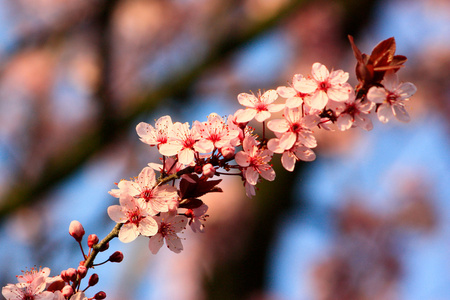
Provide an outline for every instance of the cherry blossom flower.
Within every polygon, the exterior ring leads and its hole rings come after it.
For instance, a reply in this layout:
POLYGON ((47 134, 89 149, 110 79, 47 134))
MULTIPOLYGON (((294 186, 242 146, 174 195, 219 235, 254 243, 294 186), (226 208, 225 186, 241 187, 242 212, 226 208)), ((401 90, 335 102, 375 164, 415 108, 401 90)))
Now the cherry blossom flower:
POLYGON ((237 113, 236 120, 239 123, 243 123, 251 121, 254 117, 258 122, 263 122, 271 116, 271 113, 278 112, 284 108, 284 104, 272 104, 278 97, 278 93, 274 90, 267 90, 264 94, 255 96, 254 94, 240 93, 237 98, 240 104, 248 108, 237 113))
POLYGON ((194 125, 199 133, 201 138, 197 143, 197 147, 201 147, 206 153, 211 152, 216 148, 217 149, 230 145, 230 141, 235 138, 239 136, 239 130, 235 129, 230 129, 228 126, 220 116, 214 113, 213 113, 208 116, 208 121, 203 123, 196 121, 194 125))
POLYGON ((208 207, 206 204, 202 204, 202 205, 198 207, 193 209, 189 209, 185 214, 190 220, 189 219, 189 224, 191 228, 194 232, 204 232, 204 226, 201 221, 206 221, 206 217, 209 217, 206 214, 208 207))
POLYGON ((367 100, 361 101, 360 100, 356 101, 355 95, 352 93, 347 101, 344 102, 336 103, 336 107, 335 111, 339 113, 336 123, 338 129, 342 131, 350 129, 352 126, 356 126, 368 131, 373 130, 373 125, 369 115, 371 111, 374 106, 373 102, 367 100))
POLYGON ((257 182, 260 174, 264 179, 271 181, 275 180, 275 172, 269 164, 268 164, 272 158, 273 152, 268 149, 263 150, 258 148, 258 143, 253 136, 247 136, 243 142, 243 151, 238 152, 235 157, 236 163, 243 168, 243 175, 248 183, 255 186, 257 182))
POLYGON ((351 91, 351 86, 347 82, 349 75, 348 73, 341 70, 337 70, 330 73, 326 67, 317 62, 313 64, 311 73, 312 77, 304 78, 299 81, 296 85, 297 90, 303 93, 311 94, 311 98, 305 99, 305 103, 309 106, 316 109, 323 109, 326 105, 329 99, 340 102, 347 100, 351 91))
POLYGON ((152 146, 164 144, 168 141, 168 135, 173 125, 172 121, 170 116, 163 116, 158 119, 155 124, 155 128, 149 124, 144 122, 140 122, 136 127, 137 133, 141 141, 152 146))
POLYGON ((309 148, 304 145, 301 141, 296 142, 292 147, 287 150, 280 146, 280 139, 275 138, 268 141, 268 148, 275 153, 282 153, 281 161, 284 168, 291 172, 294 170, 296 161, 300 160, 305 161, 311 161, 315 160, 316 156, 314 152, 309 148))
POLYGON ((152 236, 158 232, 158 224, 139 203, 135 198, 128 193, 121 193, 119 200, 121 205, 115 205, 108 207, 107 211, 110 218, 117 223, 124 223, 119 232, 118 239, 126 244, 136 239, 139 234, 146 236, 152 236))
MULTIPOLYGON (((182 170, 188 166, 182 164, 172 157, 166 157, 164 161, 164 170, 162 164, 152 163, 148 163, 148 166, 155 170, 159 171, 161 173, 169 174, 174 174, 182 170)), ((192 161, 191 166, 193 166, 196 164, 192 161)))
POLYGON ((38 277, 42 276, 46 280, 48 277, 50 273, 50 269, 48 267, 40 268, 36 268, 34 267, 29 270, 31 271, 22 271, 22 275, 17 276, 17 279, 19 283, 30 283, 35 279, 38 277))
POLYGON ((288 108, 286 107, 283 115, 284 119, 275 119, 268 122, 267 127, 271 130, 276 133, 280 133, 281 135, 279 139, 279 146, 284 149, 290 149, 299 138, 303 139, 305 144, 315 143, 316 142, 310 139, 314 137, 308 133, 312 132, 310 129, 316 126, 321 119, 315 114, 303 116, 302 109, 300 108, 288 108))
POLYGON ((16 284, 8 284, 2 288, 2 294, 6 299, 11 300, 28 300, 32 299, 39 300, 53 300, 54 296, 52 292, 48 291, 44 291, 46 285, 46 281, 44 276, 39 276, 34 278, 31 283, 20 282, 16 284))
POLYGON ((177 122, 173 124, 172 130, 169 133, 168 138, 168 142, 161 145, 159 150, 162 155, 169 156, 178 155, 179 162, 186 165, 190 165, 195 159, 194 153, 198 151, 203 153, 206 152, 204 149, 194 148, 197 142, 201 137, 199 133, 195 130, 191 130, 188 123, 183 123, 177 122))
POLYGON ((149 248, 152 253, 156 254, 163 245, 165 240, 168 248, 172 251, 176 253, 180 253, 183 249, 181 241, 177 234, 182 231, 186 227, 187 219, 185 216, 177 215, 173 213, 161 213, 160 216, 156 216, 154 217, 159 227, 158 231, 154 236, 150 237, 149 244, 149 248))
POLYGON ((405 83, 399 83, 396 73, 391 72, 387 72, 384 78, 384 87, 371 87, 367 94, 367 98, 371 101, 378 104, 377 113, 378 118, 382 123, 386 123, 394 116, 401 122, 410 122, 410 117, 405 108, 405 103, 417 90, 414 84, 409 82, 405 83))
POLYGON ((149 167, 145 167, 140 173, 135 181, 131 181, 123 180, 119 182, 118 186, 121 191, 126 191, 132 196, 140 201, 140 205, 147 210, 147 213, 151 215, 155 215, 160 212, 168 212, 168 202, 178 198, 177 189, 170 185, 157 185, 154 171, 149 167))
POLYGON ((281 97, 286 98, 286 107, 291 108, 295 108, 300 106, 304 101, 304 97, 309 97, 309 93, 302 93, 299 89, 303 86, 299 86, 299 83, 303 80, 303 76, 300 74, 295 74, 293 77, 292 85, 291 87, 281 86, 277 88, 277 92, 281 97))

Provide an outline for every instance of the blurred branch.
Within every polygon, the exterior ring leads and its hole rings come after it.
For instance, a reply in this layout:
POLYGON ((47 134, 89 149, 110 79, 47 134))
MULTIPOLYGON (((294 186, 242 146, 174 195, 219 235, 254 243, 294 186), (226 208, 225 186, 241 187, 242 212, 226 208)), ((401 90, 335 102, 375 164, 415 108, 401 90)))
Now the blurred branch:
MULTIPOLYGON (((129 102, 136 104, 124 114, 119 116, 109 115, 102 118, 101 123, 90 132, 81 137, 76 144, 65 151, 60 153, 48 162, 37 182, 28 182, 24 175, 20 175, 16 178, 15 183, 4 195, 0 202, 0 220, 22 206, 34 203, 52 188, 70 175, 95 154, 113 144, 125 133, 137 117, 144 112, 154 109, 160 101, 172 95, 182 93, 190 88, 200 75, 211 67, 221 61, 238 48, 271 28, 295 11, 298 6, 306 0, 293 0, 275 15, 252 24, 245 30, 241 32, 236 32, 232 35, 228 31, 216 33, 219 37, 216 44, 212 46, 211 50, 204 59, 176 79, 172 80, 155 90, 145 91, 129 102)), ((102 100, 106 105, 108 95, 104 92, 99 91, 99 97, 106 97, 102 100)))

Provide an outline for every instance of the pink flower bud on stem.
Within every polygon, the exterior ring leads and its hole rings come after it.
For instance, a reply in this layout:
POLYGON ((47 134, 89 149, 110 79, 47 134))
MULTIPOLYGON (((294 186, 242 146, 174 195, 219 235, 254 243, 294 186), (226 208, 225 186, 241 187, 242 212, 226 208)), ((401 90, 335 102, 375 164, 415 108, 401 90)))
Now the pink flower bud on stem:
POLYGON ((96 234, 92 234, 88 236, 88 241, 87 243, 89 248, 91 248, 96 244, 98 243, 99 239, 97 235, 96 234))
POLYGON ((62 292, 63 296, 67 298, 73 295, 74 291, 72 287, 73 286, 68 285, 64 286, 64 287, 61 292, 62 292))
POLYGON ((87 273, 87 269, 84 265, 80 265, 79 267, 78 265, 77 272, 80 278, 81 279, 85 277, 87 273))
POLYGON ((202 169, 203 171, 203 175, 207 177, 211 178, 213 177, 215 173, 215 169, 212 164, 207 164, 205 165, 204 165, 202 169))
POLYGON ((117 251, 115 252, 109 257, 109 261, 112 262, 120 263, 123 259, 123 257, 124 257, 122 252, 121 251, 117 251))
POLYGON ((235 148, 231 146, 227 146, 222 148, 221 149, 221 153, 225 159, 229 159, 232 158, 235 153, 235 148))
POLYGON ((74 220, 70 223, 69 230, 69 234, 73 237, 74 237, 77 242, 81 242, 82 239, 85 233, 85 231, 83 227, 79 221, 74 220))
POLYGON ((89 279, 89 286, 93 286, 97 284, 99 280, 99 278, 98 274, 95 273, 91 275, 89 279))
POLYGON ((105 299, 106 297, 106 293, 102 291, 101 291, 97 293, 96 293, 94 297, 94 299, 99 300, 105 299))

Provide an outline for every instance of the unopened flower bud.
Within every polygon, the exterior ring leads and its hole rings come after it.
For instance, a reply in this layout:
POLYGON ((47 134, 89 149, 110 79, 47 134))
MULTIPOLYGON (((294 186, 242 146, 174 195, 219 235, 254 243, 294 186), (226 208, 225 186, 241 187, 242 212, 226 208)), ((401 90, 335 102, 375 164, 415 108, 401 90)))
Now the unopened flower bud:
POLYGON ((88 236, 88 241, 87 243, 89 248, 90 248, 94 247, 92 246, 98 243, 99 239, 97 235, 96 234, 92 234, 88 236))
POLYGON ((225 146, 227 147, 222 147, 220 151, 225 159, 229 159, 232 158, 235 153, 235 148, 231 146, 225 146))
POLYGON ((121 251, 117 251, 115 252, 109 257, 109 261, 112 262, 120 263, 123 259, 123 253, 121 251))
POLYGON ((68 285, 66 285, 61 291, 64 297, 70 297, 74 292, 72 286, 68 285))
POLYGON ((102 245, 99 250, 101 252, 102 252, 108 249, 109 247, 109 242, 107 242, 107 243, 102 245))
POLYGON ((213 177, 215 173, 215 169, 212 164, 207 164, 203 166, 202 171, 203 169, 203 174, 207 177, 213 177))
POLYGON ((74 237, 76 241, 81 242, 83 235, 84 237, 85 231, 83 227, 79 221, 78 221, 75 220, 71 222, 69 228, 69 234, 73 237, 74 237))
POLYGON ((99 278, 98 274, 95 273, 91 275, 89 279, 89 286, 93 286, 97 284, 99 280, 99 278))
POLYGON ((66 270, 66 275, 69 280, 73 282, 75 282, 77 279, 77 270, 73 268, 70 268, 66 270))
POLYGON ((101 291, 97 293, 96 293, 94 297, 94 299, 98 300, 105 299, 106 297, 106 293, 102 291, 101 291))
POLYGON ((84 265, 80 265, 79 267, 78 265, 77 272, 80 278, 84 278, 85 277, 87 273, 87 269, 84 265))

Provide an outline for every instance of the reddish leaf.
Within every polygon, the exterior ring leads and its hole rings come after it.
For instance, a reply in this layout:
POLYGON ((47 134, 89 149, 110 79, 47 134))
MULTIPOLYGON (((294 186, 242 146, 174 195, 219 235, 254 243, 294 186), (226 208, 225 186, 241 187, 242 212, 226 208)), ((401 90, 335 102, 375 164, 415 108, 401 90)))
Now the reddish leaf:
POLYGON ((200 207, 203 203, 203 201, 199 199, 195 198, 191 198, 189 199, 184 199, 180 202, 179 207, 181 208, 194 209, 200 207))
POLYGON ((222 180, 221 179, 217 180, 205 180, 200 178, 195 174, 185 174, 181 176, 180 187, 180 193, 181 199, 197 198, 207 193, 211 192, 215 192, 222 191, 220 188, 216 187, 222 180))

